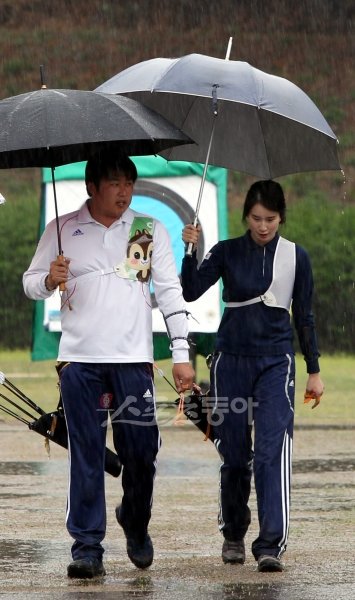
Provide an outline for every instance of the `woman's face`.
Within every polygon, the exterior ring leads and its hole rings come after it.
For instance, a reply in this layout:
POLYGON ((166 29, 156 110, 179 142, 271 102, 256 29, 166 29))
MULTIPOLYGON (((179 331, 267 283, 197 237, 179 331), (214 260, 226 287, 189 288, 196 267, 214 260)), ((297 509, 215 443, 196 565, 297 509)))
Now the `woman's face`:
POLYGON ((273 239, 278 229, 281 219, 280 214, 277 212, 271 211, 267 209, 261 204, 257 203, 251 209, 246 219, 252 238, 257 244, 263 246, 273 239))

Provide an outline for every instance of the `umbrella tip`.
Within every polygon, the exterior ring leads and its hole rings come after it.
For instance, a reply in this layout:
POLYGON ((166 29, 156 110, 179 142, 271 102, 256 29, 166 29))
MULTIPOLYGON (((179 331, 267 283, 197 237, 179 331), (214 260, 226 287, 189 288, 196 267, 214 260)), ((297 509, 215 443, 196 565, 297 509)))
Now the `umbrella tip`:
POLYGON ((44 65, 40 65, 40 75, 41 85, 41 89, 46 89, 47 87, 45 83, 44 70, 44 65))
POLYGON ((225 60, 229 60, 230 59, 230 55, 232 46, 233 37, 230 37, 229 40, 226 53, 225 60))

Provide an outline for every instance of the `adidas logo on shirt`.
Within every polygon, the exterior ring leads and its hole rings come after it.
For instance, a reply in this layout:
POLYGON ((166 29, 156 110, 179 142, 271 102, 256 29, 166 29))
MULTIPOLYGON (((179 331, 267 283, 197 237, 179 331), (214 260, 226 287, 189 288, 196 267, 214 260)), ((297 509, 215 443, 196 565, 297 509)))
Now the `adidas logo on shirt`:
POLYGON ((72 235, 73 236, 84 235, 82 231, 78 228, 79 229, 76 229, 72 235))
POLYGON ((151 398, 152 396, 152 395, 149 389, 148 388, 144 394, 143 393, 143 398, 151 398))
POLYGON ((291 380, 289 384, 289 387, 294 387, 294 380, 291 380))

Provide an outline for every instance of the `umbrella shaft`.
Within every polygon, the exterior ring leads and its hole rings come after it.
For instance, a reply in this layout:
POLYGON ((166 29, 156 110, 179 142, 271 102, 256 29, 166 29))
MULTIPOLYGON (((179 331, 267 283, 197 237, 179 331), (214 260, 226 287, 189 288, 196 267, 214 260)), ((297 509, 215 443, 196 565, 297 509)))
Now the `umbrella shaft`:
POLYGON ((51 170, 53 188, 54 200, 55 210, 56 226, 57 230, 58 252, 59 255, 62 255, 63 253, 61 245, 61 241, 59 223, 58 207, 57 202, 56 188, 55 181, 54 171, 54 167, 52 165, 51 170))
MULTIPOLYGON (((217 113, 214 113, 213 123, 210 138, 204 167, 203 174, 201 182, 196 209, 193 224, 196 228, 198 221, 198 216, 202 199, 203 192, 204 188, 209 160, 215 129, 217 113)), ((190 242, 186 251, 186 256, 192 256, 193 247, 193 243, 190 242)))

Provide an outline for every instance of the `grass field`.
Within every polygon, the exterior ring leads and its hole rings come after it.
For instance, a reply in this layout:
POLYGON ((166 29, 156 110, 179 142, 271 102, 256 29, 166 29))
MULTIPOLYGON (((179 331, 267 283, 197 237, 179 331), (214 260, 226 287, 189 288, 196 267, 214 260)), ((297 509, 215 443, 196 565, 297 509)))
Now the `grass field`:
MULTIPOLYGON (((321 356, 321 373, 325 386, 325 393, 318 409, 312 410, 310 406, 303 403, 303 393, 306 381, 305 365, 302 357, 297 357, 296 414, 296 425, 319 425, 355 426, 355 410, 354 401, 355 379, 355 356, 337 355, 333 356, 321 356)), ((47 411, 55 409, 58 400, 57 377, 54 361, 31 362, 29 351, 0 351, 0 369, 8 379, 30 398, 47 411)), ((158 403, 173 401, 177 396, 162 376, 157 373, 155 378, 158 403)), ((197 382, 208 379, 208 371, 203 358, 199 356, 197 360, 196 377, 197 382)), ((175 409, 167 409, 159 408, 158 415, 162 423, 172 422, 174 417, 175 409)), ((159 362, 159 366, 168 380, 172 381, 170 359, 159 362)), ((0 411, 0 418, 9 421, 13 419, 0 411)), ((6 391, 0 387, 0 391, 9 396, 6 391)), ((0 397, 0 405, 4 403, 0 397)))

